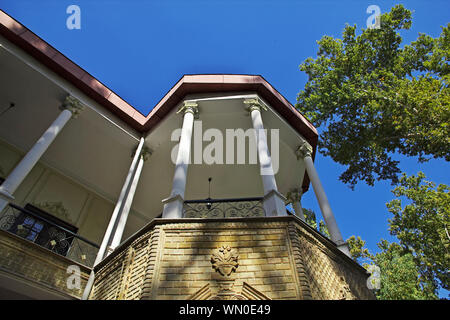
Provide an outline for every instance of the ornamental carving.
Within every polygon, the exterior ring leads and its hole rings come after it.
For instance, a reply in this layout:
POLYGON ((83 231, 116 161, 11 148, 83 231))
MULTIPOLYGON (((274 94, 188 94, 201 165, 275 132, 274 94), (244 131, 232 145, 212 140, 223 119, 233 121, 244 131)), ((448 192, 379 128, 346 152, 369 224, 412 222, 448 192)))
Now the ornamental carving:
POLYGON ((62 105, 60 107, 61 110, 67 110, 71 111, 72 115, 73 118, 77 118, 77 117, 81 112, 84 108, 84 106, 79 100, 74 97, 69 95, 66 98, 62 105))
POLYGON ((230 246, 223 246, 217 250, 217 252, 212 254, 211 259, 212 267, 215 271, 220 273, 223 277, 229 277, 237 268, 239 264, 238 261, 238 255, 236 250, 230 248, 230 246))
POLYGON ((289 191, 286 195, 287 200, 286 203, 293 203, 298 202, 301 200, 302 194, 302 190, 297 188, 289 191))
MULTIPOLYGON (((152 150, 145 146, 143 146, 141 151, 141 155, 144 161, 147 161, 149 159, 153 152, 152 150)), ((138 147, 136 146, 133 150, 131 157, 133 158, 136 152, 138 147)))
POLYGON ((265 111, 267 110, 267 107, 257 98, 250 98, 252 99, 248 99, 244 100, 244 103, 248 112, 250 113, 254 110, 261 111, 261 109, 265 111))
POLYGON ((182 113, 183 115, 186 113, 191 113, 193 114, 195 119, 197 119, 199 118, 198 113, 199 115, 199 108, 197 103, 193 101, 184 101, 183 105, 178 109, 177 114, 182 113))
POLYGON ((246 201, 224 202, 212 202, 208 203, 207 201, 199 203, 193 203, 185 202, 183 208, 183 213, 185 218, 218 218, 241 217, 261 217, 266 216, 262 200, 263 199, 255 201, 246 201))
POLYGON ((303 159, 306 157, 311 157, 313 152, 313 148, 312 147, 306 140, 302 139, 301 144, 296 151, 297 159, 303 159))
POLYGON ((72 222, 71 217, 70 219, 69 211, 66 209, 61 201, 52 202, 48 201, 50 202, 33 203, 33 205, 47 212, 52 214, 57 217, 68 222, 72 222))

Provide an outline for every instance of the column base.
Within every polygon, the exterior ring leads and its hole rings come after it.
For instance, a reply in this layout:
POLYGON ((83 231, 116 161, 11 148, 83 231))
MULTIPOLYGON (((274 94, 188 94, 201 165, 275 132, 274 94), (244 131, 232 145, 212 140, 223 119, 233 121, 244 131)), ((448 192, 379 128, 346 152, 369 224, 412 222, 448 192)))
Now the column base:
POLYGON ((295 201, 297 202, 292 203, 293 209, 294 207, 295 214, 299 219, 305 222, 306 222, 306 220, 301 206, 300 201, 295 201))
POLYGON ((6 190, 1 187, 0 188, 0 199, 6 200, 6 201, 10 202, 14 200, 15 199, 14 196, 13 196, 6 190))
POLYGON ((336 243, 338 249, 346 255, 351 258, 350 250, 347 242, 343 241, 339 243, 336 243))
POLYGON ((164 207, 163 211, 162 218, 167 219, 178 219, 183 217, 183 210, 184 200, 182 196, 178 194, 170 197, 161 201, 164 203, 164 207))
POLYGON ((15 199, 10 193, 0 187, 0 212, 4 210, 8 205, 11 202, 15 199))
POLYGON ((286 199, 282 194, 275 190, 270 190, 263 198, 263 203, 266 215, 267 216, 286 216, 287 214, 285 203, 286 199))
POLYGON ((106 256, 110 255, 115 249, 114 247, 110 246, 108 246, 106 250, 106 256))

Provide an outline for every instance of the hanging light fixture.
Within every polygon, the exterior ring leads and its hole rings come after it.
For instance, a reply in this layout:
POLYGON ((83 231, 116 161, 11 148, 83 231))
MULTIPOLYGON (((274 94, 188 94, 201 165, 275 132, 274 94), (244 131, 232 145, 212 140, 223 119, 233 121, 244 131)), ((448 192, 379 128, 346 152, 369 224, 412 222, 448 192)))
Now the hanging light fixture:
POLYGON ((208 201, 206 205, 207 209, 210 210, 212 206, 210 194, 211 188, 211 183, 212 177, 209 177, 208 180, 209 185, 208 198, 205 200, 209 200, 208 201))

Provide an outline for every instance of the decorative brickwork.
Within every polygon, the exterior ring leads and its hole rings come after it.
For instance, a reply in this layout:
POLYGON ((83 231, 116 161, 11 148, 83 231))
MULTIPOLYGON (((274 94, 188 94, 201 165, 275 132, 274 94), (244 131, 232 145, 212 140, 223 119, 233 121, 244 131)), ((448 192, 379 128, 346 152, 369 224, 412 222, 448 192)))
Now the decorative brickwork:
POLYGON ((366 286, 367 275, 363 269, 340 252, 335 245, 321 236, 298 219, 289 216, 284 217, 210 219, 182 219, 172 220, 156 219, 134 238, 127 241, 99 265, 96 271, 96 279, 90 299, 344 299, 373 299, 372 295, 366 286))
POLYGON ((91 292, 91 299, 108 300, 135 300, 139 299, 145 286, 143 285, 144 275, 147 269, 147 264, 152 261, 151 244, 153 231, 136 239, 126 250, 122 251, 109 263, 96 272, 96 283, 98 283, 91 292))
POLYGON ((301 246, 297 231, 294 223, 290 223, 288 228, 289 236, 291 242, 291 246, 292 250, 291 254, 292 259, 294 259, 297 270, 297 276, 299 296, 304 300, 312 300, 311 290, 310 286, 309 279, 305 266, 304 258, 302 255, 300 246, 301 246))
POLYGON ((90 268, 78 264, 68 259, 53 252, 5 231, 0 230, 0 271, 15 277, 21 278, 41 288, 46 291, 59 293, 62 297, 71 298, 80 298, 90 273, 90 268), (69 289, 67 285, 68 277, 72 274, 67 272, 70 265, 77 265, 80 269, 80 289, 69 289))
POLYGON ((358 270, 345 256, 334 250, 332 250, 321 242, 310 232, 296 225, 299 253, 303 258, 305 270, 309 281, 312 299, 319 300, 342 300, 365 299, 374 299, 373 295, 368 289, 366 285, 367 275, 358 270))

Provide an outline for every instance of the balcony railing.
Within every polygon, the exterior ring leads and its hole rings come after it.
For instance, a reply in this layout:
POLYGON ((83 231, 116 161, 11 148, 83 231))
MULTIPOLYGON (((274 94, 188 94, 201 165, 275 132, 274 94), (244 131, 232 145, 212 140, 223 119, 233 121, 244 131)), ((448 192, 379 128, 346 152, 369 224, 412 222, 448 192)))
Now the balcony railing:
POLYGON ((4 230, 21 237, 66 258, 89 267, 93 266, 99 247, 98 245, 78 235, 64 226, 57 224, 45 217, 27 209, 18 206, 14 204, 9 204, 9 207, 0 216, 0 230, 4 230))
POLYGON ((240 217, 256 217, 265 216, 265 214, 262 197, 255 197, 253 198, 221 199, 188 200, 184 201, 183 212, 183 216, 186 218, 217 218, 240 217))

